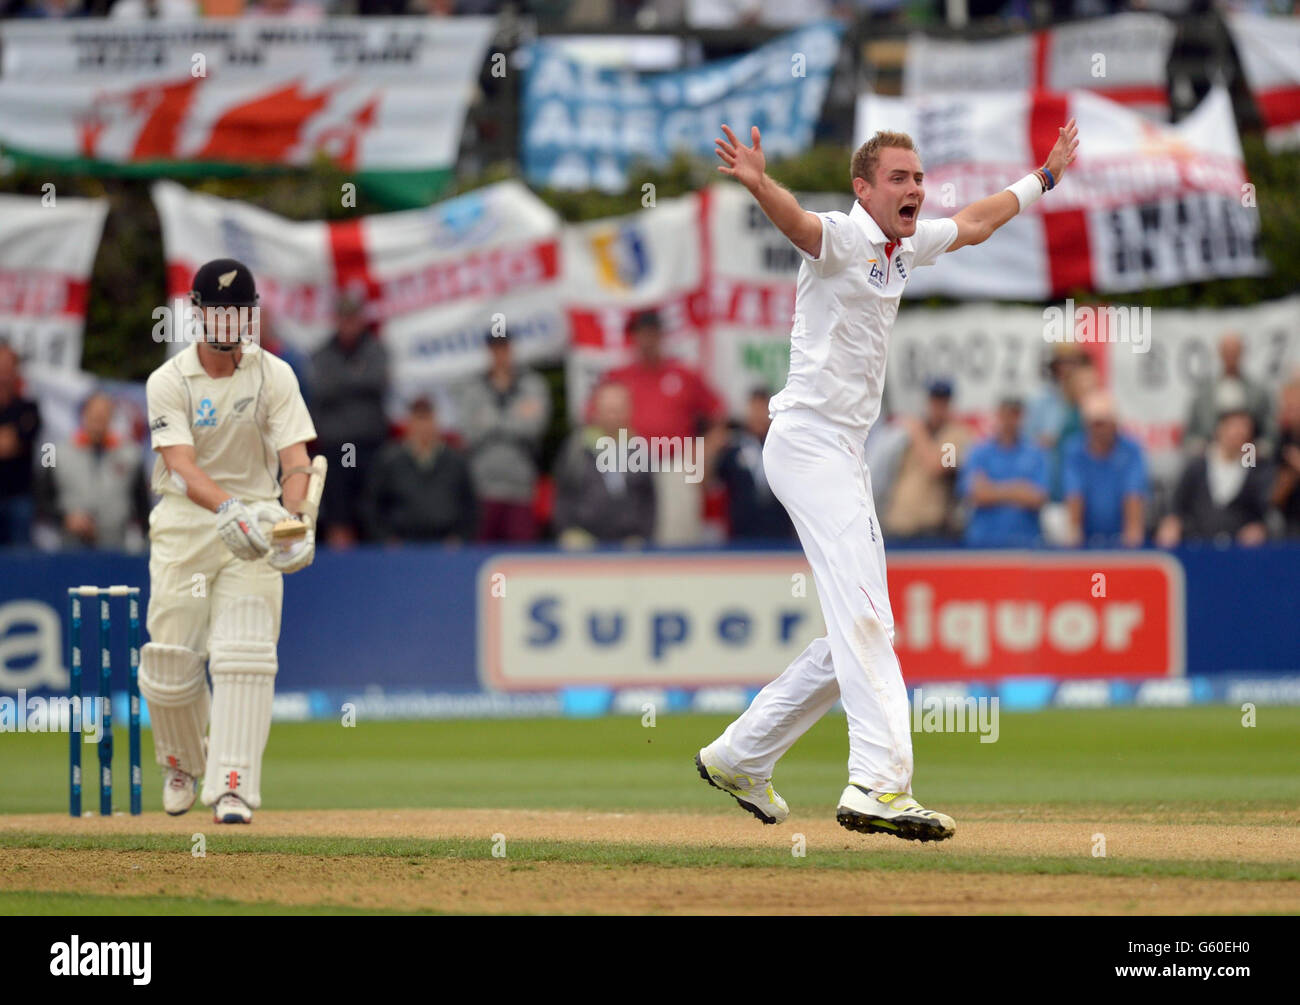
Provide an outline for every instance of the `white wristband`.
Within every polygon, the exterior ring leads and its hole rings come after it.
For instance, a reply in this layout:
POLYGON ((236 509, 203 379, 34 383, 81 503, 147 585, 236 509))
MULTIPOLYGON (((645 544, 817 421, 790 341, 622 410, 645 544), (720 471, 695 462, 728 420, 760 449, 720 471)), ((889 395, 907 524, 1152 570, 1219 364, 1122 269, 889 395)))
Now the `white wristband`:
POLYGON ((1021 213, 1035 202, 1043 193, 1042 182, 1036 173, 1031 173, 1004 189, 1013 193, 1017 197, 1021 213))

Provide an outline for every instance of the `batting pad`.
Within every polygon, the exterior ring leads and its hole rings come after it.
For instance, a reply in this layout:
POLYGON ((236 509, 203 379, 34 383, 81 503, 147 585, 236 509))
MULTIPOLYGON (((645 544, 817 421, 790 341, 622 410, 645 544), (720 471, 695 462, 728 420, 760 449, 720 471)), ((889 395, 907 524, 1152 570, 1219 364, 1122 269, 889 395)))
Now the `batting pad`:
POLYGON ((142 646, 138 679, 139 689, 149 708, 156 763, 166 767, 176 767, 196 777, 202 776, 207 759, 206 734, 211 702, 201 654, 182 646, 148 643, 142 646))
POLYGON ((261 597, 242 597, 222 607, 215 615, 210 640, 209 670, 213 686, 209 750, 201 798, 204 805, 212 805, 226 793, 234 793, 255 809, 260 806, 260 782, 261 762, 269 734, 277 660, 271 606, 261 597))

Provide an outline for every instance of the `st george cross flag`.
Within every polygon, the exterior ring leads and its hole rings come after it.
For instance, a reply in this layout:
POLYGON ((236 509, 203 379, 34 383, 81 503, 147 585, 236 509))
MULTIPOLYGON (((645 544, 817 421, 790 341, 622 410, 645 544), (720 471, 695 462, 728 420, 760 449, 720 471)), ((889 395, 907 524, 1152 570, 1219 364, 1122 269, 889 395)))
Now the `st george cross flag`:
POLYGON ((1059 91, 1087 89, 1163 122, 1169 120, 1167 66, 1175 35, 1174 23, 1160 14, 1132 12, 1109 17, 1089 19, 1033 32, 980 41, 938 39, 917 32, 910 37, 904 67, 903 96, 916 99, 927 95, 1036 90, 1059 91))
POLYGON ((1066 120, 1076 117, 1081 143, 1078 158, 1063 183, 980 245, 944 257, 937 268, 918 270, 908 283, 908 295, 1042 300, 1077 292, 1123 292, 1215 278, 1261 274, 1267 267, 1259 252, 1259 222, 1227 91, 1217 87, 1180 124, 1158 125, 1122 105, 1086 91, 956 95, 910 100, 863 94, 858 101, 855 133, 859 144, 881 129, 908 132, 918 145, 925 172, 924 218, 951 216, 971 202, 998 191, 1043 163, 1066 120))
POLYGON ((1300 18, 1268 17, 1250 14, 1228 14, 1226 19, 1247 82, 1255 101, 1265 128, 1266 141, 1271 149, 1300 148, 1300 18))

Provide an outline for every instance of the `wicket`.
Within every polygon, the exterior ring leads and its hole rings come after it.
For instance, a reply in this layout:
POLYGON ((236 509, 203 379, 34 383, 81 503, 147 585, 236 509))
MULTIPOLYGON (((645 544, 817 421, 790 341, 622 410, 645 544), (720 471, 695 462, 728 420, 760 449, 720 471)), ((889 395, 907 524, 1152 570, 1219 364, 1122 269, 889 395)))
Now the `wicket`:
POLYGON ((102 706, 102 731, 97 745, 100 782, 100 815, 112 815, 112 769, 113 747, 111 697, 112 675, 110 598, 127 597, 128 615, 128 653, 127 684, 129 707, 130 811, 133 816, 142 813, 142 779, 138 675, 140 656, 139 633, 139 588, 118 585, 106 587, 84 586, 68 588, 69 620, 70 680, 69 693, 71 699, 69 801, 69 815, 80 818, 82 805, 82 779, 81 746, 82 718, 80 706, 82 695, 82 598, 93 598, 99 601, 99 696, 102 706))

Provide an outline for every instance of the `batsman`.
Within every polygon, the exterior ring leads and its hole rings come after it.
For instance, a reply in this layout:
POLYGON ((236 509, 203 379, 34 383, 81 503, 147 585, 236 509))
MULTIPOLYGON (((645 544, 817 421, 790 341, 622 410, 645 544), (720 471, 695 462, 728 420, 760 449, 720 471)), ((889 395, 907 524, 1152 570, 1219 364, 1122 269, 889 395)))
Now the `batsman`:
POLYGON ((190 295, 199 336, 150 375, 147 384, 148 414, 155 460, 151 487, 161 498, 149 517, 151 592, 147 615, 148 642, 141 651, 139 687, 148 704, 157 763, 163 768, 163 809, 175 816, 189 811, 199 793, 218 823, 248 823, 261 803, 261 764, 270 728, 285 573, 300 571, 314 561, 314 523, 326 469, 323 457, 310 462, 306 444, 317 435, 291 368, 258 345, 258 293, 249 268, 232 258, 205 263, 195 274, 190 295))

